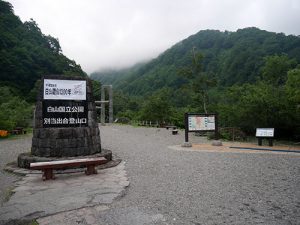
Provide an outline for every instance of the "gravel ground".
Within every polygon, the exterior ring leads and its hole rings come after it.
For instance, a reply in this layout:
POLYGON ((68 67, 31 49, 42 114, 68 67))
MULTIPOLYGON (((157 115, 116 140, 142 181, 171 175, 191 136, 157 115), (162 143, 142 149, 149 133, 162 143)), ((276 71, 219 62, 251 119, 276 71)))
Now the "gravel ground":
POLYGON ((6 164, 17 160, 18 155, 21 153, 30 151, 32 135, 23 135, 13 139, 0 140, 0 205, 1 205, 9 193, 10 188, 12 187, 14 182, 18 180, 20 177, 11 173, 8 173, 4 171, 3 170, 6 164))
MULTIPOLYGON (((111 150, 126 162, 126 169, 130 182, 125 195, 114 202, 108 210, 96 212, 97 224, 115 225, 168 224, 206 225, 221 224, 262 224, 271 225, 300 224, 300 155, 290 154, 256 153, 198 152, 173 150, 167 147, 181 144, 184 139, 184 134, 181 130, 178 135, 172 135, 170 130, 154 128, 138 128, 127 126, 112 125, 100 127, 102 147, 111 150)), ((28 137, 23 139, 0 141, 0 164, 2 169, 4 164, 15 159, 20 152, 28 150, 30 146, 31 139, 28 137)), ((0 172, 1 191, 12 184, 16 177, 6 173, 0 172)), ((200 137, 196 137, 191 134, 192 143, 199 143, 205 140, 200 137)))
MULTIPOLYGON (((229 153, 207 152, 177 151, 168 148, 168 146, 181 144, 185 138, 182 130, 179 135, 171 135, 171 130, 152 128, 136 128, 128 126, 106 126, 101 128, 102 147, 110 149, 126 161, 126 168, 130 181, 130 185, 125 196, 114 203, 111 209, 99 215, 100 224, 191 224, 195 225, 210 224, 294 224, 300 224, 300 156, 288 154, 256 153, 229 153)), ((191 134, 192 143, 198 143, 205 140, 203 138, 195 137, 191 134)))

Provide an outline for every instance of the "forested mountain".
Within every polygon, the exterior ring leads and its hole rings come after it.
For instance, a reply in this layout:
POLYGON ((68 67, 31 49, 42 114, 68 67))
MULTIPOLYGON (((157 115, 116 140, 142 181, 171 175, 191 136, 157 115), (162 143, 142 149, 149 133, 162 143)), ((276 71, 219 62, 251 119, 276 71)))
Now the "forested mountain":
MULTIPOLYGON (((247 28, 231 32, 222 32, 214 30, 204 30, 178 43, 151 61, 137 68, 99 73, 93 73, 92 78, 113 84, 115 92, 114 104, 117 116, 140 120, 167 121, 183 127, 183 116, 184 112, 219 113, 220 127, 235 127, 253 136, 256 127, 274 127, 276 136, 282 138, 300 139, 300 37, 291 35, 287 36, 282 33, 276 33, 264 31, 257 28, 247 28)), ((224 138, 227 134, 222 134, 224 138)))
POLYGON ((36 93, 39 86, 38 80, 44 75, 57 74, 87 76, 80 66, 62 54, 61 48, 58 40, 50 35, 44 35, 39 28, 35 21, 31 20, 27 22, 22 23, 18 16, 14 15, 13 7, 10 3, 0 0, 0 130, 11 130, 18 126, 27 127, 32 119, 33 108, 36 98, 36 93))
POLYGON ((0 0, 0 86, 6 86, 13 87, 19 91, 23 95, 29 92, 33 88, 35 83, 42 75, 49 74, 72 74, 86 76, 79 65, 62 54, 61 48, 58 40, 50 35, 44 35, 39 28, 35 21, 32 20, 22 23, 18 16, 14 15, 13 8, 10 3, 0 0))
POLYGON ((194 48, 203 54, 203 61, 204 71, 208 71, 214 74, 222 85, 229 86, 235 84, 252 83, 256 81, 260 73, 260 69, 264 62, 264 57, 277 54, 286 54, 289 58, 293 58, 300 62, 300 37, 290 35, 287 36, 282 33, 277 33, 269 32, 255 28, 246 28, 231 32, 222 32, 215 30, 204 30, 197 33, 178 43, 150 62, 137 69, 132 70, 118 71, 108 73, 102 72, 92 74, 92 78, 102 81, 110 81, 115 87, 115 89, 120 90, 131 95, 143 95, 151 93, 164 87, 178 88, 182 85, 183 79, 178 74, 178 69, 191 64, 191 50, 194 48), (113 74, 114 79, 108 80, 106 79, 113 74))

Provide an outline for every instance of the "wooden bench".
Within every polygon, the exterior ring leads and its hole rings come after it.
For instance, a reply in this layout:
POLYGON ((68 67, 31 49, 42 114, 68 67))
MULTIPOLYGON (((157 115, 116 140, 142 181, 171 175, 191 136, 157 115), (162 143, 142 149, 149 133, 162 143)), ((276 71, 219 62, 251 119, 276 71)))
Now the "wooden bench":
POLYGON ((30 163, 30 169, 41 170, 43 171, 43 180, 55 179, 53 172, 54 169, 62 169, 75 167, 86 166, 87 168, 85 172, 86 175, 97 174, 97 170, 94 167, 105 163, 108 161, 103 157, 99 157, 97 158, 86 158, 80 159, 64 160, 58 161, 42 162, 30 163))
POLYGON ((176 129, 177 127, 173 125, 166 125, 165 127, 166 129, 173 128, 171 129, 176 129))

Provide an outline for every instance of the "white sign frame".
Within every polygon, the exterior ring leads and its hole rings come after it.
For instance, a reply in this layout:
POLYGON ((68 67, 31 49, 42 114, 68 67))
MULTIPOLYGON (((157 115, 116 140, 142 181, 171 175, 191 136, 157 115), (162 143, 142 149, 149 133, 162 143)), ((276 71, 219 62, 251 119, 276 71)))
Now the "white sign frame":
POLYGON ((44 79, 43 98, 45 100, 86 100, 86 80, 69 80, 49 79, 44 79))
POLYGON ((270 138, 274 137, 274 128, 256 128, 256 137, 265 137, 270 138))

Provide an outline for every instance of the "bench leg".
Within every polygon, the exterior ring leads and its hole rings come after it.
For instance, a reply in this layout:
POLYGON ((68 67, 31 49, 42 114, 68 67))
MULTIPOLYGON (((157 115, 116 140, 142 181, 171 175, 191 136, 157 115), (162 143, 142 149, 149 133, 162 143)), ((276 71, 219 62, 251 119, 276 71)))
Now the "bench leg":
POLYGON ((95 165, 88 165, 87 168, 86 172, 85 170, 86 175, 97 174, 97 170, 95 169, 95 165))
POLYGON ((44 169, 43 172, 43 180, 45 181, 46 180, 55 179, 53 172, 53 169, 44 169))

